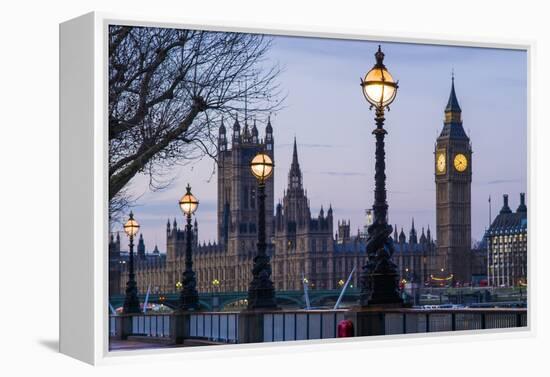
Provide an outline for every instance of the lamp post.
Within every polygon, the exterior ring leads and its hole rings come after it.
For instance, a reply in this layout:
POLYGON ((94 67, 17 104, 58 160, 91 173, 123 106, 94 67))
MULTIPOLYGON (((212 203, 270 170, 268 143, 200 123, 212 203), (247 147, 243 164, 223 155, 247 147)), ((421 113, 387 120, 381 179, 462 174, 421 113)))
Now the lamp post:
POLYGON ((395 263, 391 260, 394 250, 393 241, 390 236, 392 232, 392 226, 388 224, 387 214, 388 206, 386 198, 385 154, 384 139, 387 132, 383 127, 385 118, 384 113, 395 98, 398 86, 383 63, 384 55, 379 46, 375 55, 376 63, 361 81, 362 90, 366 99, 375 110, 375 119, 376 127, 372 132, 376 139, 375 162, 375 189, 374 194, 375 198, 373 206, 374 217, 373 222, 368 228, 368 235, 366 248, 367 254, 367 262, 363 269, 361 280, 360 306, 378 305, 402 305, 403 301, 399 294, 399 275, 395 263))
POLYGON ((182 279, 181 284, 182 288, 180 296, 179 309, 185 311, 199 309, 199 302, 198 293, 196 289, 196 277, 192 268, 193 264, 192 257, 192 240, 193 236, 191 219, 193 214, 198 208, 199 202, 191 192, 191 188, 189 183, 186 188, 186 192, 180 200, 179 205, 186 219, 186 238, 185 261, 185 269, 182 275, 182 279))
POLYGON ((133 240, 140 227, 138 223, 134 218, 132 212, 129 213, 129 218, 123 227, 125 232, 129 238, 129 275, 126 287, 126 294, 123 306, 123 313, 127 314, 134 313, 140 313, 140 306, 138 297, 137 284, 135 279, 134 266, 134 250, 133 252, 134 245, 133 240))
POLYGON ((266 241, 265 218, 265 181, 272 175, 274 166, 273 162, 267 154, 263 153, 258 153, 252 160, 250 165, 252 173, 258 180, 258 233, 257 254, 255 258, 252 272, 253 278, 249 285, 248 298, 248 309, 272 309, 276 308, 276 303, 274 287, 271 278, 271 270, 270 259, 266 252, 267 246, 266 241))

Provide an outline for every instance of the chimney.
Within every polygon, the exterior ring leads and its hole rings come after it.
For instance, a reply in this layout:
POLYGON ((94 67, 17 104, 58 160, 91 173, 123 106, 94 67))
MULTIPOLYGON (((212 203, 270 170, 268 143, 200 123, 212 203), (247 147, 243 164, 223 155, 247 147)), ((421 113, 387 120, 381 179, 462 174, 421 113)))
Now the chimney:
POLYGON ((508 196, 509 195, 505 194, 503 196, 503 206, 500 212, 500 214, 512 213, 510 212, 512 212, 509 207, 508 202, 508 196))
POLYGON ((525 193, 520 193, 520 204, 517 209, 516 212, 521 213, 525 213, 527 212, 527 208, 525 202, 525 193))

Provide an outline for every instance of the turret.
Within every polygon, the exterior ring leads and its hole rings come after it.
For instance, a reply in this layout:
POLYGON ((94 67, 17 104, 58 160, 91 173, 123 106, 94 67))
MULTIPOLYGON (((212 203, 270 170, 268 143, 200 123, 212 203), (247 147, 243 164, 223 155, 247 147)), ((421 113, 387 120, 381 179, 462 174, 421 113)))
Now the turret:
POLYGON ((399 243, 403 244, 406 243, 406 238, 405 234, 403 230, 403 228, 401 228, 401 231, 399 235, 399 243))
POLYGON ((223 118, 222 117, 220 128, 219 126, 218 146, 218 152, 222 152, 227 150, 227 144, 226 129, 225 127, 223 118))
POLYGON ((418 243, 417 237, 417 233, 414 224, 414 217, 412 220, 412 224, 409 236, 409 243, 414 244, 418 243))
POLYGON ((273 142, 274 144, 273 135, 273 129, 270 121, 270 117, 269 117, 265 132, 265 142, 267 151, 272 151, 273 149, 273 142))
POLYGON ((140 235, 138 244, 137 249, 137 254, 139 259, 145 259, 145 246, 142 232, 140 235))
POLYGON ((327 211, 327 216, 328 226, 331 231, 332 231, 333 227, 333 211, 331 203, 329 205, 328 213, 327 211))
POLYGON ((244 130, 242 135, 241 140, 243 143, 250 143, 251 139, 251 136, 249 128, 246 117, 245 118, 245 123, 244 130))
POLYGON ((427 241, 430 242, 432 241, 430 228, 428 224, 427 230, 427 234, 426 235, 427 237, 427 241))
POLYGON ((427 239, 424 231, 424 227, 422 227, 422 231, 421 233, 420 240, 419 240, 421 244, 425 244, 427 241, 427 239))
POLYGON ((240 126, 237 115, 235 117, 235 122, 233 126, 233 134, 232 141, 234 145, 240 143, 241 135, 240 130, 240 126))
POLYGON ((259 142, 258 137, 258 130, 256 124, 256 120, 254 120, 253 127, 251 132, 252 136, 252 143, 257 144, 259 142))

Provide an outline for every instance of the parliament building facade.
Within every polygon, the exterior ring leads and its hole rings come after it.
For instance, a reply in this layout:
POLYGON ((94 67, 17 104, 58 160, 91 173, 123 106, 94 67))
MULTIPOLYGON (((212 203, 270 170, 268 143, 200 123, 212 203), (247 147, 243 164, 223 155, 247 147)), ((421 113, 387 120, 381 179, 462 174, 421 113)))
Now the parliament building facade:
MULTIPOLYGON (((287 180, 287 186, 282 199, 275 206, 273 181, 277 178, 272 176, 266 183, 266 213, 273 215, 265 226, 272 266, 272 278, 276 290, 302 290, 304 278, 311 289, 339 289, 355 267, 351 285, 357 287, 361 269, 365 262, 366 231, 359 231, 352 236, 349 221, 341 220, 335 223, 332 205, 321 206, 319 213, 313 214, 304 184, 298 154, 298 146, 295 139, 287 180)), ((268 153, 275 162, 273 127, 269 120, 265 129, 265 136, 261 140, 255 121, 251 128, 245 119, 243 128, 237 119, 229 132, 222 121, 218 135, 217 206, 217 243, 199 243, 199 224, 195 221, 193 229, 193 268, 196 273, 198 292, 245 292, 252 278, 251 271, 257 248, 257 182, 250 172, 249 164, 254 155, 261 151, 268 153)), ((394 260, 398 266, 402 282, 415 282, 420 285, 447 282, 469 283, 471 276, 471 245, 470 192, 472 169, 470 141, 462 126, 461 111, 456 97, 453 80, 449 101, 445 111, 444 127, 436 143, 435 156, 436 212, 436 240, 432 238, 429 227, 418 236, 413 219, 408 240, 402 228, 399 234, 395 225, 393 237, 395 246, 394 260)), ((166 224, 166 253, 156 251, 145 253, 142 238, 138 244, 136 275, 139 291, 144 292, 149 288, 154 292, 175 292, 184 268, 186 234, 175 219, 166 224)), ((127 278, 127 252, 121 252, 119 235, 113 233, 110 244, 110 294, 123 293, 127 278)), ((367 222, 372 221, 367 213, 367 222)))

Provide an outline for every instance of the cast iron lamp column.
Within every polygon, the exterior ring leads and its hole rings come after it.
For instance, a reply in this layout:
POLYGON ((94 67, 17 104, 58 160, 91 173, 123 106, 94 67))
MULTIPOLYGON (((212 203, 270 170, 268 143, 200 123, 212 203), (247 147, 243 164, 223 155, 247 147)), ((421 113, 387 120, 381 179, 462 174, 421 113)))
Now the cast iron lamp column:
POLYGON ((192 240, 193 238, 191 221, 192 215, 197 209, 199 204, 198 200, 192 195, 189 183, 186 188, 187 192, 180 200, 179 203, 181 209, 186 219, 186 238, 185 261, 185 269, 182 275, 182 288, 180 296, 179 309, 185 311, 199 309, 199 300, 198 293, 196 289, 196 277, 192 268, 193 264, 192 257, 192 240))
POLYGON ((254 263, 252 272, 253 278, 249 285, 248 298, 248 309, 273 309, 277 307, 276 303, 274 287, 271 278, 272 269, 271 271, 270 259, 266 252, 267 246, 266 240, 265 213, 265 181, 272 175, 274 166, 273 161, 266 153, 260 153, 255 156, 251 162, 251 171, 258 181, 258 248, 257 255, 254 259, 254 263))
POLYGON ((376 139, 375 164, 375 198, 373 206, 374 220, 368 229, 368 235, 366 248, 367 254, 367 262, 363 269, 361 280, 360 306, 378 305, 402 305, 403 301, 399 293, 399 276, 396 265, 391 259, 394 252, 393 240, 390 236, 392 232, 392 226, 388 224, 387 217, 388 206, 386 198, 386 184, 384 139, 387 132, 383 127, 384 123, 384 112, 395 99, 398 86, 386 68, 383 63, 384 54, 379 47, 375 55, 376 63, 361 81, 364 97, 371 104, 370 108, 375 108, 375 119, 376 127, 373 132, 376 139))
POLYGON ((140 313, 140 306, 138 296, 137 284, 135 279, 134 266, 134 245, 133 240, 140 227, 138 223, 134 218, 132 212, 130 212, 128 221, 124 225, 124 230, 129 238, 129 276, 126 288, 125 300, 123 306, 123 313, 127 314, 136 313, 140 313))

